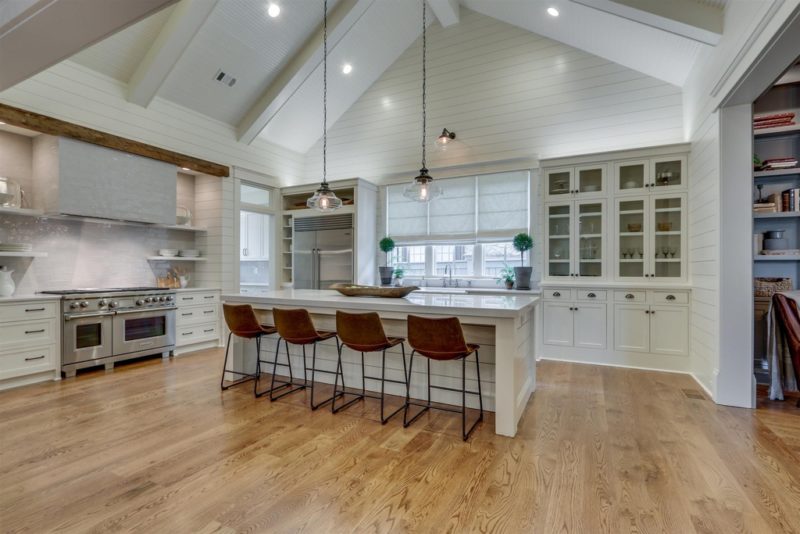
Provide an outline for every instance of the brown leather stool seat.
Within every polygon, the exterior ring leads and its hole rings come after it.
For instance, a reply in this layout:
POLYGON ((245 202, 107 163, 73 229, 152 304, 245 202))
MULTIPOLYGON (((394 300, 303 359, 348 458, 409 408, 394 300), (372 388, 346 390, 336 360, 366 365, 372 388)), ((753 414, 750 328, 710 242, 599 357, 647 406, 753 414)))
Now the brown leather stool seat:
POLYGON ((239 371, 226 370, 231 340, 232 335, 245 339, 255 339, 258 357, 260 361, 260 352, 261 338, 266 335, 271 335, 277 333, 277 329, 273 326, 260 323, 251 305, 241 305, 223 304, 223 313, 229 332, 226 348, 220 387, 224 390, 250 380, 254 380, 254 392, 258 397, 257 390, 258 378, 260 374, 260 363, 256 363, 256 372, 252 374, 239 371), (226 372, 244 377, 226 384, 225 383, 225 376, 226 372))
POLYGON ((457 317, 429 318, 411 315, 407 316, 408 340, 413 350, 409 364, 408 381, 410 390, 414 355, 418 354, 427 358, 427 402, 423 404, 407 401, 404 416, 404 427, 407 427, 431 408, 459 413, 462 417, 462 437, 465 442, 476 427, 483 419, 483 411, 479 362, 479 345, 466 343, 460 322, 457 317), (460 359, 462 363, 462 388, 458 389, 441 386, 431 385, 430 360, 447 361, 460 359), (462 405, 460 410, 431 406, 431 389, 437 389, 462 393, 462 405), (478 418, 467 431, 466 426, 466 394, 477 395, 479 400, 480 413, 478 418), (475 357, 477 378, 477 391, 466 390, 466 359, 474 353, 475 357), (408 406, 420 406, 424 408, 408 420, 408 406))
MULTIPOLYGON (((377 313, 352 313, 336 310, 336 323, 338 335, 341 342, 339 350, 337 371, 342 375, 342 393, 345 393, 344 377, 341 354, 344 346, 361 353, 361 364, 362 386, 360 394, 355 394, 355 398, 338 407, 332 402, 332 412, 335 413, 366 397, 380 399, 381 420, 382 424, 386 424, 390 418, 405 409, 405 403, 389 415, 384 416, 385 394, 385 382, 401 384, 405 386, 406 402, 408 398, 408 387, 405 354, 404 338, 398 337, 387 337, 384 330, 383 325, 377 313), (401 349, 403 368, 403 380, 386 379, 386 350, 399 345, 401 349), (368 352, 382 352, 381 377, 366 375, 365 354, 368 352), (366 392, 366 379, 380 381, 381 385, 380 395, 371 395, 366 392)), ((337 375, 335 385, 335 392, 339 392, 337 375)))
MULTIPOLYGON (((311 371, 311 387, 310 405, 313 411, 341 395, 335 392, 331 397, 319 403, 315 403, 314 394, 316 381, 314 376, 319 372, 338 375, 338 364, 336 372, 316 368, 316 361, 317 343, 330 339, 335 339, 338 353, 339 349, 339 342, 336 332, 326 331, 318 331, 315 327, 309 313, 306 309, 285 309, 273 308, 273 317, 279 336, 274 363, 277 363, 280 347, 280 340, 284 341, 288 361, 291 362, 289 344, 299 345, 302 347, 304 374, 303 384, 298 388, 275 397, 271 393, 270 398, 274 400, 294 391, 307 387, 308 383, 307 371, 311 371), (312 364, 309 369, 307 362, 306 346, 313 345, 312 364)), ((275 380, 275 368, 273 368, 273 384, 275 380)))

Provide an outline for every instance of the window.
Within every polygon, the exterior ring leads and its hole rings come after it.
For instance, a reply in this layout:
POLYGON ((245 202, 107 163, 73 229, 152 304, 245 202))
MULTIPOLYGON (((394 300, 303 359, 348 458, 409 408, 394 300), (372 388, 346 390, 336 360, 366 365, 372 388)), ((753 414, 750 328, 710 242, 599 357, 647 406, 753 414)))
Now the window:
POLYGON ((491 277, 498 277, 502 269, 506 266, 513 267, 522 266, 522 262, 521 255, 513 247, 511 243, 507 242, 505 243, 494 243, 482 245, 483 257, 483 261, 482 272, 484 276, 491 277))
POLYGON ((432 247, 433 259, 433 274, 437 276, 442 276, 446 274, 451 274, 454 276, 474 276, 474 245, 437 245, 432 247))
POLYGON ((394 249, 389 259, 389 265, 396 268, 401 268, 405 271, 405 276, 424 276, 426 271, 425 248, 424 246, 399 246, 394 249))

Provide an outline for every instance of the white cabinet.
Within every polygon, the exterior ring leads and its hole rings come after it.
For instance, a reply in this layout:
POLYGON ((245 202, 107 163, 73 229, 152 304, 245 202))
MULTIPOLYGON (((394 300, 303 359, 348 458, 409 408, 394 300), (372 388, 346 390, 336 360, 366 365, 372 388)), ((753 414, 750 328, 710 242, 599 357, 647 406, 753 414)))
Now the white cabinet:
POLYGON ((614 163, 614 190, 617 195, 622 195, 650 193, 664 193, 684 191, 688 188, 685 173, 687 166, 687 157, 680 155, 670 155, 644 159, 618 161, 614 163))
POLYGON ((687 306, 677 305, 616 304, 614 315, 615 348, 619 351, 648 352, 654 354, 660 354, 682 356, 688 355, 689 310, 687 306))
POLYGON ((32 300, 0 303, 0 390, 38 381, 60 378, 60 322, 57 317, 60 306, 60 300, 32 300))
POLYGON ((269 261, 269 242, 270 232, 269 215, 253 212, 242 211, 240 214, 240 259, 247 261, 269 261))
POLYGON ((574 346, 577 347, 595 349, 602 349, 606 348, 606 334, 607 322, 606 318, 607 312, 606 304, 599 304, 578 303, 573 307, 574 346))
POLYGON ((630 305, 616 304, 614 312, 614 325, 615 349, 621 351, 649 352, 650 340, 649 306, 645 305, 630 305))
POLYGON ((605 273, 604 267, 605 263, 606 207, 605 201, 598 199, 550 203, 546 204, 546 227, 547 237, 545 241, 546 277, 551 279, 584 278, 599 279, 604 277, 605 273))
POLYGON ((220 290, 180 290, 176 296, 176 348, 174 352, 177 355, 198 350, 218 346, 220 341, 220 290))
POLYGON ((563 200, 570 198, 593 198, 606 194, 606 183, 607 165, 602 163, 588 165, 547 169, 545 173, 545 195, 547 199, 552 201, 563 200))
POLYGON ((551 345, 573 346, 573 324, 572 313, 573 304, 565 302, 545 302, 543 306, 544 314, 543 343, 551 345))
POLYGON ((578 294, 567 289, 562 291, 552 291, 546 294, 543 306, 543 343, 547 345, 571 347, 602 349, 606 348, 607 313, 605 302, 585 302, 577 300, 571 300, 573 294, 578 294))

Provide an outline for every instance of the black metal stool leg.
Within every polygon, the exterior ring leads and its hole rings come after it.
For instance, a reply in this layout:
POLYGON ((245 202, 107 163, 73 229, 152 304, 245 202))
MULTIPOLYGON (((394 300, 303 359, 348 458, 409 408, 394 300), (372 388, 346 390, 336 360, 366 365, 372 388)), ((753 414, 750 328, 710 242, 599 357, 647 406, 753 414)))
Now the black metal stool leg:
POLYGON ((258 391, 258 386, 260 378, 261 372, 261 337, 260 335, 256 337, 256 364, 255 377, 253 391, 255 397, 259 398, 258 391))
MULTIPOLYGON (((343 392, 338 393, 334 390, 332 396, 321 402, 315 404, 314 399, 315 384, 316 362, 316 351, 317 343, 314 341, 312 352, 311 382, 311 387, 310 406, 312 410, 316 410, 329 402, 333 402, 336 397, 343 396, 343 392)), ((303 345, 304 362, 306 358, 306 354, 305 345, 303 345)))
POLYGON ((285 381, 281 380, 277 381, 278 385, 276 388, 276 375, 280 350, 281 341, 286 341, 279 337, 276 344, 275 355, 273 362, 273 366, 270 389, 257 393, 256 396, 259 397, 269 392, 271 401, 274 401, 292 393, 305 389, 305 384, 294 384, 291 362, 291 358, 289 352, 288 343, 285 343, 287 351, 287 365, 289 369, 290 381, 285 381), (290 388, 276 396, 274 392, 284 388, 290 388))
POLYGON ((345 389, 346 387, 344 379, 342 359, 341 357, 344 345, 339 343, 337 339, 337 352, 338 356, 337 365, 337 374, 335 378, 334 391, 334 398, 331 403, 331 409, 334 414, 365 398, 362 389, 362 394, 353 394, 355 397, 342 405, 337 407, 335 403, 336 398, 343 397, 347 394, 345 389), (338 390, 338 379, 339 373, 341 373, 342 379, 342 391, 338 390))
POLYGON ((425 405, 410 403, 410 388, 413 369, 413 358, 416 352, 417 351, 412 350, 411 356, 409 361, 407 397, 406 404, 404 408, 404 421, 403 426, 406 428, 412 424, 416 420, 424 413, 430 409, 430 374, 428 374, 428 400, 425 405), (410 405, 418 406, 422 406, 421 410, 409 420, 407 419, 408 413, 408 409, 410 405))
POLYGON ((478 350, 475 351, 476 361, 476 366, 478 386, 478 392, 480 412, 478 417, 467 432, 466 427, 466 373, 466 357, 462 359, 462 386, 463 390, 462 397, 462 436, 464 441, 466 441, 477 426, 483 419, 482 395, 480 382, 479 361, 478 350))
POLYGON ((230 344, 232 335, 232 332, 229 332, 222 372, 220 383, 220 387, 223 391, 235 386, 251 380, 255 380, 256 376, 252 374, 239 371, 227 370, 227 363, 229 355, 230 344), (232 381, 226 385, 224 379, 226 373, 236 374, 245 377, 232 381))

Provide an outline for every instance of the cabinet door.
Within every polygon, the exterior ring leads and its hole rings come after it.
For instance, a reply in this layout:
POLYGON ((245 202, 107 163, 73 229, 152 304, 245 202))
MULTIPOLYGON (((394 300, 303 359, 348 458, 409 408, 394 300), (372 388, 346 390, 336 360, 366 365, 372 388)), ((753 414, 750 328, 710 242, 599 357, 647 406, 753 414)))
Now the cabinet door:
POLYGON ((573 184, 574 180, 574 171, 572 167, 559 168, 549 169, 545 171, 545 195, 548 200, 561 200, 569 198, 573 195, 574 188, 573 184))
POLYGON ((614 255, 616 267, 616 276, 620 279, 642 281, 650 272, 651 255, 648 247, 647 231, 648 221, 647 213, 649 206, 647 197, 624 197, 616 200, 615 231, 615 246, 614 255))
POLYGON ((576 167, 574 171, 574 188, 578 197, 594 197, 603 196, 606 190, 606 170, 607 166, 603 164, 596 165, 576 167))
POLYGON ((543 343, 548 345, 569 346, 573 345, 573 303, 549 302, 545 302, 543 306, 543 343))
POLYGON ((615 350, 623 351, 649 352, 650 340, 650 321, 649 306, 645 305, 624 305, 618 304, 614 306, 614 314, 615 350))
POLYGON ((599 278, 604 277, 604 259, 605 211, 605 202, 600 200, 593 201, 579 201, 575 203, 576 222, 575 227, 576 236, 574 256, 576 263, 575 271, 580 277, 599 278))
POLYGON ((687 161, 685 156, 669 156, 651 159, 650 178, 650 186, 651 192, 658 193, 672 192, 678 190, 683 190, 687 187, 685 175, 685 171, 687 167, 687 161))
POLYGON ((659 306, 653 305, 651 309, 650 318, 650 351, 653 353, 684 356, 688 355, 688 333, 689 327, 688 308, 676 306, 659 306))
POLYGON ((547 236, 545 254, 547 259, 546 276, 550 278, 568 278, 573 272, 571 265, 572 235, 572 202, 546 204, 546 224, 547 236))
POLYGON ((685 237, 686 217, 686 195, 653 195, 650 200, 649 233, 651 265, 649 271, 652 278, 673 280, 685 278, 686 270, 686 241, 685 237))
POLYGON ((618 194, 639 194, 646 193, 650 188, 651 179, 650 174, 650 160, 632 160, 628 161, 614 162, 614 173, 615 189, 618 194))
POLYGON ((248 235, 248 212, 240 212, 240 259, 247 259, 248 235))
POLYGON ((583 348, 602 349, 606 349, 607 315, 606 304, 590 304, 580 303, 575 306, 574 317, 574 346, 583 348))

